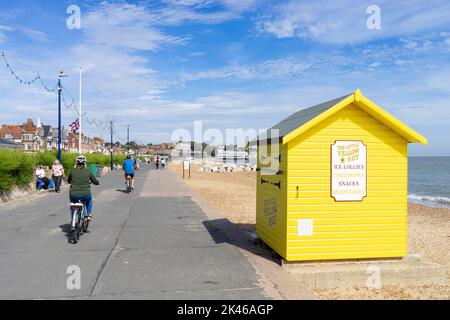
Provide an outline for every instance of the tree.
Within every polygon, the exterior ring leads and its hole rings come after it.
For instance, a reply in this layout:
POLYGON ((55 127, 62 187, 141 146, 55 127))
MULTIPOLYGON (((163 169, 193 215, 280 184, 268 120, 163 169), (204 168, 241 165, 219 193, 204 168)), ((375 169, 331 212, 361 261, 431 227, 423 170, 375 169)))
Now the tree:
POLYGON ((125 146, 131 149, 135 149, 139 147, 139 145, 134 141, 130 141, 129 143, 125 144, 125 146))

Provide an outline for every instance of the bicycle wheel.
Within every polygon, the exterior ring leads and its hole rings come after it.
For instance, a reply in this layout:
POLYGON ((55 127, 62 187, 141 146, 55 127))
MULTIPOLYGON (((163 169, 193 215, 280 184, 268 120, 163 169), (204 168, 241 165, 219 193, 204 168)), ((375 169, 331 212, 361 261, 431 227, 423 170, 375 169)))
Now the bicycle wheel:
POLYGON ((81 209, 78 213, 78 218, 76 227, 77 233, 76 232, 77 240, 78 242, 80 237, 80 236, 82 232, 82 226, 83 228, 82 224, 83 222, 82 218, 82 214, 81 209))
POLYGON ((76 211, 74 219, 76 219, 75 226, 72 232, 72 239, 73 243, 77 243, 79 240, 81 231, 81 227, 80 223, 81 213, 80 211, 76 211))
POLYGON ((72 243, 76 244, 79 240, 80 232, 78 227, 75 227, 75 229, 71 231, 71 235, 70 235, 72 242, 72 243))
POLYGON ((83 228, 82 228, 84 233, 86 233, 88 230, 89 224, 89 220, 85 217, 83 220, 83 228))
POLYGON ((75 230, 75 240, 76 238, 75 242, 76 244, 79 240, 81 231, 79 225, 78 225, 75 230))
POLYGON ((76 232, 77 226, 78 212, 79 211, 75 210, 72 213, 72 219, 70 235, 69 234, 71 242, 75 244, 78 240, 77 239, 76 232), (75 220, 75 224, 74 222, 75 220))
POLYGON ((89 220, 88 220, 86 204, 84 202, 83 205, 83 212, 82 229, 84 233, 86 233, 88 229, 89 225, 89 220))

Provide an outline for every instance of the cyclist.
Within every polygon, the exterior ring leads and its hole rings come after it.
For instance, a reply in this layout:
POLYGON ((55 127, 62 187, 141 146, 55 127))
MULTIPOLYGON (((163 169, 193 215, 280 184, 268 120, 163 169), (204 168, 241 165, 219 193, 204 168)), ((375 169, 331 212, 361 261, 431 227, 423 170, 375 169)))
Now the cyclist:
POLYGON ((85 156, 81 155, 76 158, 76 166, 71 172, 68 177, 68 183, 71 184, 69 195, 71 203, 76 203, 80 201, 84 201, 86 205, 88 217, 87 219, 90 221, 92 220, 92 216, 93 202, 90 188, 90 184, 99 185, 99 181, 95 177, 86 167, 87 160, 85 156))
POLYGON ((126 183, 127 176, 130 176, 132 180, 132 190, 134 190, 135 179, 134 179, 136 164, 135 159, 134 161, 131 157, 131 155, 127 155, 127 157, 123 164, 123 169, 125 172, 125 176, 124 174, 125 180, 126 183))

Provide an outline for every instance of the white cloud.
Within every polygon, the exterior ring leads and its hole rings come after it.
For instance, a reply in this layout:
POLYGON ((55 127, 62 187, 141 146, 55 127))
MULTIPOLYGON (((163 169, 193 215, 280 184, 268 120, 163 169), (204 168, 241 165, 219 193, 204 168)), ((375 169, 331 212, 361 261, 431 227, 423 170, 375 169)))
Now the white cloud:
MULTIPOLYGON (((64 85, 77 100, 78 80, 78 67, 83 66, 83 104, 86 111, 100 119, 106 119, 114 115, 122 115, 125 109, 128 115, 136 115, 139 120, 151 119, 159 114, 161 110, 191 110, 197 104, 186 102, 174 102, 163 98, 165 91, 171 84, 151 67, 152 62, 145 51, 163 50, 166 46, 183 45, 190 41, 188 37, 173 36, 161 31, 161 27, 175 25, 186 22, 205 23, 215 23, 237 18, 247 5, 230 2, 218 8, 211 10, 209 1, 184 1, 176 3, 173 1, 166 6, 148 6, 144 4, 114 3, 105 1, 98 5, 89 7, 82 15, 81 42, 69 48, 64 48, 64 55, 57 51, 53 52, 44 67, 37 61, 28 61, 27 65, 31 65, 44 74, 49 74, 63 66, 69 78, 64 79, 64 85)), ((19 114, 18 108, 26 106, 35 110, 44 109, 50 111, 49 104, 54 105, 53 96, 45 95, 37 99, 36 92, 24 94, 26 89, 21 89, 12 94, 15 108, 9 111, 19 114), (23 101, 16 98, 21 96, 28 97, 23 101)), ((46 38, 46 34, 22 26, 19 30, 28 36, 43 42, 46 38)), ((12 28, 0 25, 0 42, 4 33, 12 28)), ((8 104, 9 98, 3 96, 2 102, 8 104)), ((68 111, 72 116, 74 111, 68 111)), ((11 82, 9 78, 4 80, 11 82)))
POLYGON ((6 39, 6 33, 8 32, 12 32, 17 31, 21 32, 28 37, 34 40, 38 41, 43 42, 47 40, 47 36, 45 33, 38 30, 34 30, 30 28, 15 27, 11 26, 0 25, 0 43, 3 43, 6 39))
POLYGON ((162 25, 180 25, 187 22, 191 22, 209 24, 216 24, 231 20, 239 19, 246 10, 251 10, 262 2, 261 0, 221 0, 217 1, 213 0, 165 0, 165 6, 152 8, 152 12, 154 13, 155 23, 162 25))
POLYGON ((164 8, 157 11, 157 16, 155 16, 157 19, 157 24, 162 25, 180 25, 184 23, 191 22, 209 24, 218 24, 227 21, 237 19, 240 17, 240 14, 232 11, 219 11, 207 12, 207 13, 188 7, 173 6, 173 7, 164 8))
MULTIPOLYGON (((185 33, 184 24, 193 25, 209 24, 242 18, 245 14, 260 5, 260 1, 223 0, 219 2, 206 0, 167 1, 163 4, 129 4, 125 2, 106 2, 88 7, 83 13, 82 29, 78 34, 82 40, 69 48, 50 47, 53 51, 47 55, 34 49, 32 55, 27 52, 9 52, 15 57, 52 78, 62 65, 69 76, 63 83, 77 98, 78 84, 78 66, 84 66, 84 109, 99 119, 107 119, 115 114, 123 124, 126 117, 132 116, 132 130, 139 139, 151 139, 155 142, 167 139, 173 129, 192 125, 193 120, 201 120, 220 129, 246 127, 264 128, 302 108, 346 94, 360 87, 367 96, 414 126, 423 125, 436 130, 448 127, 448 104, 445 100, 450 93, 446 56, 450 48, 450 33, 436 29, 434 34, 423 33, 410 36, 404 34, 427 29, 421 21, 406 32, 398 12, 386 12, 396 6, 380 0, 384 32, 375 34, 365 28, 365 4, 356 4, 347 0, 330 2, 307 1, 274 2, 266 8, 274 10, 256 18, 261 31, 280 37, 297 37, 329 42, 347 43, 351 38, 358 42, 402 33, 401 39, 367 45, 305 47, 305 50, 287 52, 285 48, 280 59, 280 48, 262 55, 249 48, 245 39, 210 39, 219 45, 214 50, 185 33), (178 55, 185 57, 205 56, 191 61, 189 73, 178 75, 177 71, 185 66, 175 59, 178 55), (152 57, 171 60, 170 74, 162 74, 152 57), (433 113, 413 106, 433 107, 433 113), (227 66, 217 65, 224 56, 227 60, 227 66), (428 70, 427 62, 437 65, 434 70, 428 70), (185 46, 182 51, 172 50, 174 46, 185 46), (202 79, 211 81, 201 83, 187 82, 202 79), (441 102, 434 98, 436 92, 441 93, 441 102), (427 113, 426 124, 420 119, 427 113), (165 56, 163 51, 167 48, 172 49, 165 56), (253 58, 264 60, 248 63, 253 58), (393 25, 401 29, 392 30, 390 20, 393 25), (43 57, 49 58, 42 65, 43 57), (180 84, 180 78, 186 81, 180 84)), ((30 89, 19 87, 7 73, 0 76, 2 92, 3 118, 22 121, 23 114, 55 123, 56 98, 54 94, 44 94, 40 88, 30 89)), ((403 12, 406 20, 420 13, 424 6, 418 4, 415 9, 407 8, 403 12)), ((442 25, 441 15, 437 14, 435 21, 429 24, 431 28, 442 25)), ((74 111, 66 111, 63 116, 66 122, 73 119, 74 111)), ((201 33, 202 40, 218 35, 201 33)), ((0 27, 0 37, 11 30, 0 27)), ((436 12, 435 1, 431 0, 430 8, 436 12)), ((97 134, 100 129, 84 126, 97 134)), ((126 132, 124 128, 117 127, 117 133, 126 132)), ((237 27, 248 26, 247 21, 237 27)), ((260 39, 252 39, 257 46, 260 39)), ((54 84, 54 77, 47 82, 54 84)))
POLYGON ((381 38, 412 34, 418 32, 435 28, 444 28, 450 26, 450 19, 448 15, 450 11, 450 2, 443 0, 432 0, 428 1, 416 0, 402 0, 396 1, 380 0, 375 3, 381 8, 381 30, 369 30, 366 25, 366 21, 369 16, 366 12, 367 7, 373 4, 373 1, 334 0, 312 1, 291 1, 271 7, 269 12, 259 18, 257 24, 257 30, 263 33, 268 33, 278 38, 296 37, 330 43, 356 43, 381 38))
POLYGON ((213 1, 211 0, 166 0, 163 2, 174 5, 187 6, 203 7, 207 7, 213 4, 213 1))
POLYGON ((183 44, 187 39, 166 35, 154 27, 159 19, 145 7, 131 4, 111 4, 107 2, 103 2, 98 9, 88 13, 83 16, 83 29, 89 43, 95 45, 101 45, 138 50, 157 50, 162 43, 183 44))
POLYGON ((207 79, 235 78, 247 80, 253 80, 291 77, 301 75, 312 67, 311 64, 302 62, 296 59, 291 58, 285 59, 268 60, 256 65, 246 65, 225 67, 191 74, 186 74, 181 78, 186 81, 202 80, 207 79))
POLYGON ((7 26, 1 25, 0 26, 0 43, 2 43, 6 40, 6 36, 5 33, 12 30, 12 28, 7 26))
POLYGON ((43 42, 47 41, 48 37, 46 33, 36 30, 35 30, 28 28, 23 28, 21 31, 30 38, 35 40, 43 42))
POLYGON ((192 57, 196 57, 203 56, 207 53, 203 52, 194 52, 190 53, 191 58, 192 57))
POLYGON ((168 4, 179 6, 192 7, 196 9, 210 8, 216 6, 220 6, 238 13, 247 10, 251 9, 258 5, 258 4, 264 2, 261 0, 165 0, 164 2, 168 4))
POLYGON ((235 11, 241 12, 246 10, 250 10, 253 9, 263 3, 265 2, 261 0, 222 0, 221 2, 227 7, 235 11))

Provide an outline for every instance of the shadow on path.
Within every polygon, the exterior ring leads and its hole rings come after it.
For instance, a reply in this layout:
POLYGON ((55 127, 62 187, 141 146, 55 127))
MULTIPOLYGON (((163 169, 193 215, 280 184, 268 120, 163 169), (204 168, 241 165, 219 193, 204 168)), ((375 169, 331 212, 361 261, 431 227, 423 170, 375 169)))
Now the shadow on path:
POLYGON ((59 227, 64 234, 66 238, 68 241, 69 243, 70 241, 71 225, 72 224, 69 223, 61 225, 59 227))
POLYGON ((251 233, 240 230, 238 227, 226 218, 210 220, 202 222, 206 229, 208 231, 215 243, 220 244, 227 243, 234 246, 271 261, 277 264, 281 265, 281 259, 278 254, 266 245, 259 241, 252 239, 251 233))

